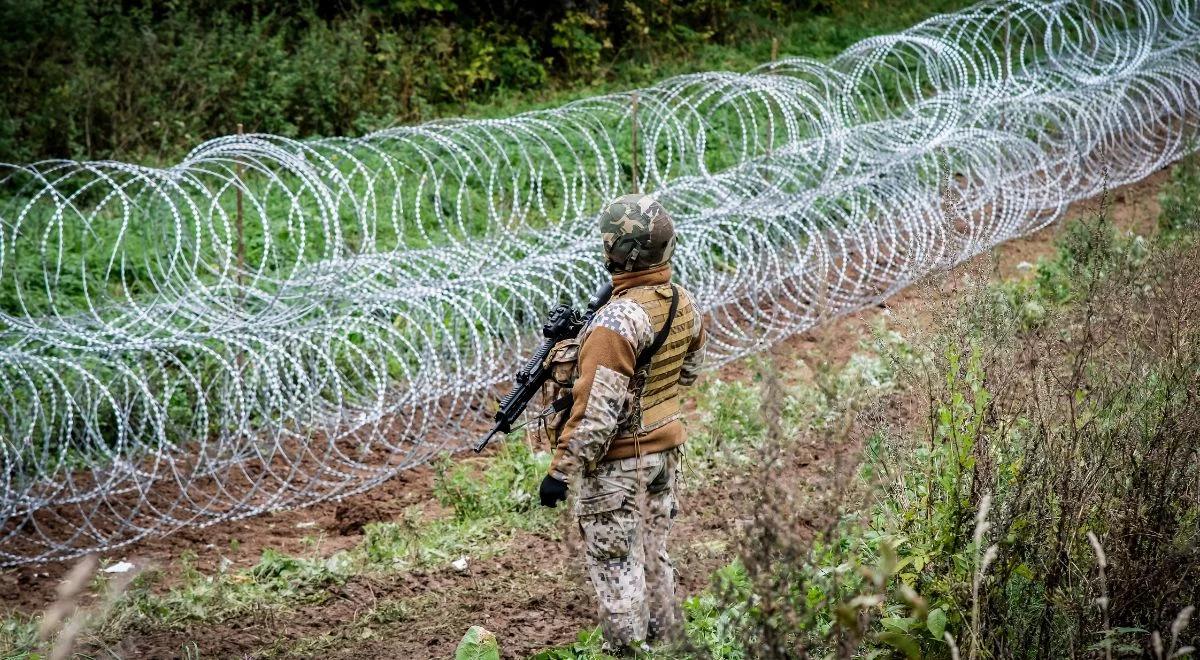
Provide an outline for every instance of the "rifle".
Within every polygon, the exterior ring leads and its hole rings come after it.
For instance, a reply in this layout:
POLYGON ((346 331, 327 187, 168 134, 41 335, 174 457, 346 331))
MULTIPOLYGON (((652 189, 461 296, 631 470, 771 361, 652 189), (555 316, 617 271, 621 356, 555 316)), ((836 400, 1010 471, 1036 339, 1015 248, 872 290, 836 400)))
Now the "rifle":
POLYGON ((475 453, 481 452, 495 435, 512 431, 513 426, 535 394, 548 378, 551 371, 544 363, 554 345, 563 340, 576 337, 587 325, 601 306, 608 302, 612 292, 612 282, 605 282, 597 290, 582 314, 565 304, 558 305, 550 314, 542 329, 544 340, 523 367, 516 373, 512 390, 501 400, 494 418, 496 423, 492 430, 474 446, 475 453))

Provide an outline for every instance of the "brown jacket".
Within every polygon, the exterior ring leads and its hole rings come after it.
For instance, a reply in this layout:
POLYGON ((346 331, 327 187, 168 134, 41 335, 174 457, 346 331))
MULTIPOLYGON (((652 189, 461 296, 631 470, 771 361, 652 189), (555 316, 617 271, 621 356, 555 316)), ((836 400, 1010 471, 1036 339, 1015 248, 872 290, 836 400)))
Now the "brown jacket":
POLYGON ((694 384, 703 361, 706 338, 698 310, 693 307, 690 294, 676 284, 680 298, 671 333, 676 338, 659 349, 654 362, 635 375, 636 357, 651 344, 667 318, 671 268, 668 264, 653 269, 613 275, 613 299, 597 312, 590 325, 581 333, 577 378, 572 389, 574 401, 550 467, 550 475, 567 482, 577 474, 591 472, 599 462, 664 451, 681 445, 686 438, 677 414, 679 389, 694 384), (653 391, 644 391, 644 383, 651 382, 653 391), (653 404, 653 410, 643 410, 643 404, 653 404))

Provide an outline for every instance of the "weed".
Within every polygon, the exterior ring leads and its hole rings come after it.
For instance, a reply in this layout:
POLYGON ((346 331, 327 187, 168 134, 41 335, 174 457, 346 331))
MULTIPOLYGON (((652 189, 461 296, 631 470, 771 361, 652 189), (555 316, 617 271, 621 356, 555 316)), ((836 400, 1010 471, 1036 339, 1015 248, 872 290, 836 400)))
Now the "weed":
MULTIPOLYGON (((846 656, 885 649, 908 656, 958 657, 960 639, 966 656, 1042 657, 1099 653, 1157 653, 1151 630, 1163 630, 1186 605, 1200 600, 1200 494, 1196 490, 1200 418, 1195 414, 1194 393, 1200 389, 1200 308, 1186 266, 1199 256, 1185 234, 1165 232, 1177 245, 1117 233, 1102 210, 1095 218, 1069 226, 1054 257, 1039 263, 1033 279, 974 290, 931 338, 891 360, 929 403, 927 423, 915 436, 888 428, 871 436, 859 487, 881 477, 886 487, 864 512, 840 514, 826 531, 809 540, 797 534, 790 511, 765 498, 742 560, 717 581, 721 602, 742 612, 727 624, 757 656, 785 657, 808 651, 846 656)), ((818 379, 824 391, 846 400, 842 386, 856 382, 877 387, 874 369, 852 360, 842 377, 818 379)))
POLYGON ((24 660, 32 657, 33 650, 37 647, 39 623, 36 618, 25 616, 18 614, 14 614, 0 620, 0 657, 14 660, 19 659, 24 660))
POLYGON ((1172 168, 1170 181, 1160 195, 1161 208, 1158 224, 1160 230, 1173 235, 1194 233, 1200 226, 1200 155, 1193 151, 1172 168))
POLYGON ((761 401, 756 388, 746 384, 715 379, 708 379, 701 384, 696 393, 697 408, 700 412, 697 431, 691 434, 684 447, 686 465, 693 470, 706 471, 737 464, 744 464, 750 460, 750 453, 746 449, 754 446, 763 439, 766 426, 759 412, 761 401))
POLYGON ((360 548, 370 564, 390 570, 405 570, 414 567, 448 563, 464 555, 479 557, 498 551, 516 530, 532 528, 547 521, 548 517, 542 515, 530 516, 512 514, 461 520, 441 518, 417 523, 410 519, 397 523, 388 522, 370 523, 364 529, 364 540, 360 548))
POLYGON ((456 519, 464 522, 492 516, 533 511, 538 507, 534 495, 549 466, 550 456, 544 452, 533 452, 524 442, 510 437, 509 441, 502 443, 499 452, 488 458, 486 463, 479 461, 464 461, 447 454, 435 465, 436 476, 434 494, 441 505, 453 509, 456 519))

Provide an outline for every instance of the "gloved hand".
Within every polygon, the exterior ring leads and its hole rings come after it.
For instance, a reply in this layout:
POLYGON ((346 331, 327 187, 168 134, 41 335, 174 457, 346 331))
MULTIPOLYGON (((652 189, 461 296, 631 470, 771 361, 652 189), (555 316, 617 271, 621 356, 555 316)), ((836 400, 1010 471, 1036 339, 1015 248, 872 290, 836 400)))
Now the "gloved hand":
POLYGON ((543 506, 550 507, 556 507, 558 502, 566 500, 568 488, 566 483, 550 475, 546 475, 541 483, 539 490, 540 501, 543 506))

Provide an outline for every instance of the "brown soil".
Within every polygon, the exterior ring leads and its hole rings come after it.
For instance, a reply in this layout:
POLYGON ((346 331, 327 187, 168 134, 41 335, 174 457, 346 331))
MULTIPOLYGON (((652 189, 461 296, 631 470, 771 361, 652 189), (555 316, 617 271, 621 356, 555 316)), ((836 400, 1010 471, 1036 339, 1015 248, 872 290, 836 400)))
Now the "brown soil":
MULTIPOLYGON (((594 625, 594 600, 579 564, 578 532, 564 512, 560 525, 564 538, 519 532, 498 555, 473 560, 463 575, 447 567, 387 577, 359 577, 333 589, 327 602, 288 613, 262 612, 218 625, 195 625, 172 631, 137 631, 109 650, 120 657, 175 657, 185 644, 195 642, 203 656, 242 657, 267 653, 288 655, 303 648, 332 657, 448 657, 469 625, 479 624, 497 633, 506 656, 520 657, 542 648, 569 643, 582 630, 594 625), (396 604, 386 610, 396 613, 365 625, 351 625, 382 604, 396 604)), ((433 470, 423 467, 406 471, 369 492, 300 509, 272 513, 140 542, 104 558, 160 569, 169 576, 178 570, 182 553, 195 553, 195 567, 209 573, 225 560, 235 567, 253 566, 267 547, 295 555, 329 554, 361 542, 364 523, 395 520, 411 505, 437 509, 432 497, 433 470)), ((1012 277, 1025 272, 1020 265, 1051 253, 1060 222, 1030 236, 1008 243, 947 273, 903 291, 883 305, 847 315, 789 339, 771 353, 783 364, 843 364, 859 347, 881 315, 906 334, 931 326, 939 310, 972 277, 1012 277)), ((684 494, 671 546, 683 594, 696 594, 707 585, 710 574, 736 555, 739 525, 748 519, 760 481, 737 475, 684 494)), ((46 608, 69 562, 0 570, 0 598, 5 610, 32 613, 46 608)), ((799 446, 772 481, 799 486, 857 461, 857 444, 816 443, 799 446)), ((1158 211, 1157 192, 1168 177, 1162 170, 1143 181, 1114 190, 1110 215, 1117 226, 1151 234, 1158 211)), ((748 361, 729 364, 714 376, 729 380, 754 378, 748 361)), ((1066 217, 1076 217, 1096 208, 1098 199, 1073 204, 1066 217)), ((806 378, 803 367, 795 378, 806 378)))
MULTIPOLYGON (((415 571, 385 578, 362 576, 332 590, 327 602, 284 614, 265 611, 222 625, 196 625, 177 630, 136 632, 107 650, 121 657, 161 657, 177 654, 182 647, 194 641, 205 655, 239 657, 266 654, 286 657, 305 650, 334 658, 385 657, 408 658, 449 658, 468 626, 479 624, 500 635, 505 657, 524 657, 541 649, 570 642, 581 631, 594 625, 594 601, 577 557, 581 554, 578 532, 564 510, 559 525, 565 537, 519 532, 501 554, 471 560, 468 572, 460 574, 449 567, 415 571), (401 612, 394 620, 354 627, 359 618, 382 604, 398 604, 401 612)), ((695 594, 706 588, 710 574, 736 554, 737 528, 751 519, 757 479, 741 473, 681 496, 681 513, 672 536, 673 555, 682 594, 695 594)), ((780 467, 777 479, 787 483, 808 483, 837 465, 852 466, 858 445, 819 446, 811 442, 796 448, 780 467)))

